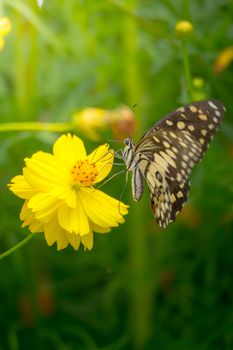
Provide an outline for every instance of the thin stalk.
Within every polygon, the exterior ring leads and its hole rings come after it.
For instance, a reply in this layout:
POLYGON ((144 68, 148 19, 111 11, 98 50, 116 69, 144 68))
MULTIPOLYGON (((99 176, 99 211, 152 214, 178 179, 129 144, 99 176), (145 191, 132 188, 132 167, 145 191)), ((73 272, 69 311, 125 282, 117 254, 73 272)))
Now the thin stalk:
POLYGON ((187 48, 187 43, 185 39, 183 39, 182 42, 182 57, 183 61, 185 78, 186 82, 186 86, 187 94, 190 100, 192 100, 193 99, 192 84, 190 69, 188 57, 187 48))
POLYGON ((70 122, 53 123, 35 122, 24 122, 20 123, 14 122, 12 123, 4 123, 0 124, 0 132, 15 131, 40 131, 59 132, 63 132, 68 131, 76 127, 75 126, 74 124, 70 122))
MULTIPOLYGON (((147 253, 147 236, 146 234, 147 228, 145 224, 145 212, 141 203, 134 207, 132 213, 132 207, 128 217, 129 233, 129 270, 130 278, 128 284, 130 295, 130 324, 133 347, 135 349, 143 348, 148 338, 150 330, 151 305, 150 286, 148 286, 148 269, 149 263, 147 253)), ((140 65, 139 56, 138 37, 138 33, 137 23, 132 16, 125 15, 124 21, 122 27, 123 29, 125 58, 124 60, 125 70, 124 74, 125 82, 125 89, 127 97, 127 103, 132 106, 139 101, 143 101, 143 79, 144 67, 140 65)), ((137 0, 131 0, 127 2, 127 8, 132 14, 137 6, 137 0)), ((144 129, 144 119, 140 118, 137 123, 144 129)), ((141 111, 137 108, 138 116, 141 111)))
POLYGON ((0 260, 10 255, 16 251, 20 248, 22 247, 28 242, 35 236, 35 233, 32 233, 30 234, 22 241, 13 247, 6 251, 0 255, 0 260))

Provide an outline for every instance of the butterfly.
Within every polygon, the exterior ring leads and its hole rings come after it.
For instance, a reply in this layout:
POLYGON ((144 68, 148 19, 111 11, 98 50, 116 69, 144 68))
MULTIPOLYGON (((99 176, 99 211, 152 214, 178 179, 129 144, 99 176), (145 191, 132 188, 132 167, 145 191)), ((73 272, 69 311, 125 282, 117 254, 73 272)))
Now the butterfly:
POLYGON ((125 147, 122 152, 122 157, 128 171, 132 171, 132 193, 134 201, 139 201, 143 194, 144 188, 144 178, 149 188, 152 210, 156 220, 160 227, 166 228, 169 223, 176 220, 176 216, 181 210, 188 197, 189 187, 189 176, 194 165, 202 159, 214 135, 218 129, 223 119, 224 113, 226 110, 222 102, 212 99, 192 103, 181 107, 172 113, 167 115, 144 134, 135 145, 130 138, 124 140, 125 147))

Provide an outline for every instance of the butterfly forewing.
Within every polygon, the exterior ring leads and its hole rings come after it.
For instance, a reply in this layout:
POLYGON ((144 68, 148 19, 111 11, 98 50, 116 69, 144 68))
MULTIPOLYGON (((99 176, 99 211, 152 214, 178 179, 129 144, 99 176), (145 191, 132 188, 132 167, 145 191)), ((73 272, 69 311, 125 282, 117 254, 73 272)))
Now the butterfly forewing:
POLYGON ((151 198, 151 204, 156 220, 161 227, 166 227, 170 221, 174 221, 187 199, 189 188, 189 175, 193 166, 201 160, 209 144, 221 123, 224 115, 225 109, 224 105, 219 101, 215 100, 207 100, 196 102, 178 109, 157 123, 146 133, 135 146, 134 156, 137 161, 137 166, 147 182, 149 187, 151 198))
POLYGON ((225 110, 223 103, 217 100, 206 100, 202 101, 196 102, 179 108, 174 112, 166 116, 158 122, 142 136, 138 144, 139 146, 140 141, 152 134, 159 129, 166 130, 178 129, 179 130, 187 129, 187 131, 194 135, 198 139, 203 136, 201 132, 202 128, 199 126, 203 126, 207 133, 205 138, 208 140, 212 130, 217 129, 210 126, 212 124, 217 127, 221 124, 225 110), (178 122, 184 122, 185 126, 181 123, 178 124, 178 122))

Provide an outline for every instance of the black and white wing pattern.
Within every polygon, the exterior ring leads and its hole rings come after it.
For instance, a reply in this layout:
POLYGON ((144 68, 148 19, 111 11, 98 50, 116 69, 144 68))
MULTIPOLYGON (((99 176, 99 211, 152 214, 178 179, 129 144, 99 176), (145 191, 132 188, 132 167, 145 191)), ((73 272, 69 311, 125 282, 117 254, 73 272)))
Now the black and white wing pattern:
POLYGON ((137 162, 137 166, 141 173, 146 179, 150 192, 151 200, 151 205, 157 222, 161 227, 165 228, 170 222, 175 220, 183 205, 187 200, 189 188, 189 177, 192 167, 201 160, 211 140, 221 124, 225 110, 223 103, 216 100, 205 100, 187 105, 178 109, 164 118, 147 131, 135 146, 134 155, 137 162))

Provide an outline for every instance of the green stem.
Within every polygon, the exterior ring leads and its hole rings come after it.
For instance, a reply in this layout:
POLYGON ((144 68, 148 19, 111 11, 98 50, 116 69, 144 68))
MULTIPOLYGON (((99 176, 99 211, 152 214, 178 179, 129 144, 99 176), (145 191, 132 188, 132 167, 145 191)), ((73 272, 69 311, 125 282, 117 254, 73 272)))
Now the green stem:
POLYGON ((74 124, 70 122, 53 123, 33 122, 25 122, 19 123, 15 122, 17 123, 4 123, 0 124, 0 132, 13 131, 40 131, 59 132, 63 132, 68 131, 76 127, 75 126, 74 124))
POLYGON ((13 253, 23 246, 35 236, 35 233, 32 233, 29 235, 22 241, 13 247, 1 254, 0 255, 0 260, 4 258, 13 253))
POLYGON ((183 39, 182 42, 182 57, 184 66, 184 70, 186 82, 186 86, 188 98, 191 100, 193 99, 192 84, 190 69, 188 58, 187 49, 187 43, 185 39, 183 39))
MULTIPOLYGON (((148 242, 146 233, 149 228, 145 224, 145 214, 141 201, 140 206, 134 206, 134 214, 130 213, 128 218, 129 232, 129 270, 130 280, 129 284, 130 296, 130 328, 132 340, 132 346, 135 350, 144 348, 150 334, 152 299, 152 291, 148 282, 148 271, 150 268, 150 262, 148 261, 147 246, 148 242)), ((126 15, 122 24, 124 51, 126 53, 124 62, 125 68, 124 76, 125 80, 125 89, 127 97, 127 103, 132 106, 139 101, 144 100, 144 75, 145 67, 140 64, 140 51, 138 41, 138 30, 137 22, 132 16, 126 15)), ((129 13, 134 13, 138 5, 138 0, 129 0, 127 3, 127 9, 129 13)), ((144 118, 137 119, 142 129, 146 128, 146 120, 144 118)), ((137 108, 137 115, 145 113, 145 106, 143 109, 137 108)))

